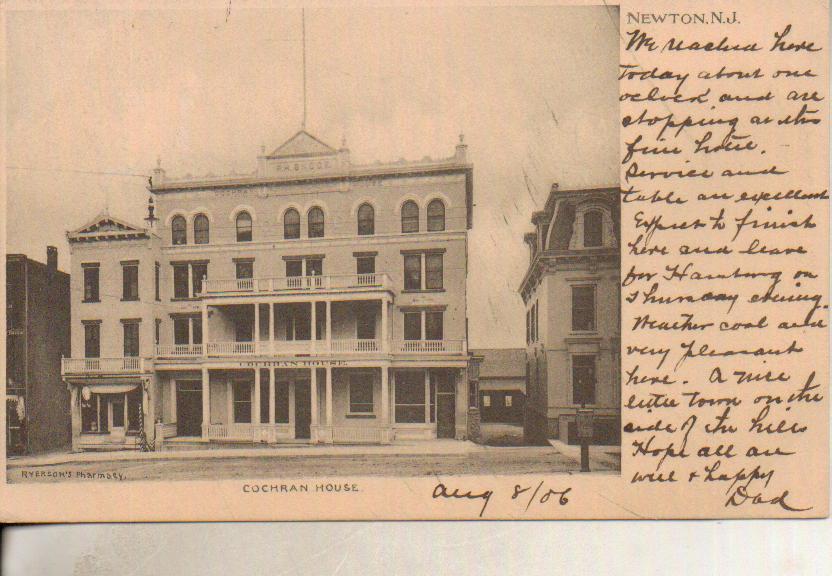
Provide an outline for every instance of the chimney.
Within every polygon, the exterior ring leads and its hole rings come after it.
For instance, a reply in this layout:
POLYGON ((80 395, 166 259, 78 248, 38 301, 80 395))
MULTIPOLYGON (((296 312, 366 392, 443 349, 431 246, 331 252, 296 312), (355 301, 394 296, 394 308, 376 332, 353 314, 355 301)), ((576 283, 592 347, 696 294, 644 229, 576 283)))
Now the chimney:
POLYGON ((51 246, 47 246, 47 271, 51 274, 57 272, 58 252, 57 247, 49 245, 51 246))

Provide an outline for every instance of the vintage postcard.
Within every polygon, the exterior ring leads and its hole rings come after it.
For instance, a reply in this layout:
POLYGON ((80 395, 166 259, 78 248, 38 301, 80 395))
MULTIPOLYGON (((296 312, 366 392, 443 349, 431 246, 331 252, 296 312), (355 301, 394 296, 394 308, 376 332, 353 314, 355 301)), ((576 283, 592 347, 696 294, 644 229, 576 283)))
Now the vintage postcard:
POLYGON ((829 50, 827 2, 741 0, 725 3, 644 0, 620 4, 326 6, 256 2, 137 2, 7 3, 2 8, 6 291, 4 450, 0 516, 5 521, 492 519, 825 517, 829 507, 829 50))

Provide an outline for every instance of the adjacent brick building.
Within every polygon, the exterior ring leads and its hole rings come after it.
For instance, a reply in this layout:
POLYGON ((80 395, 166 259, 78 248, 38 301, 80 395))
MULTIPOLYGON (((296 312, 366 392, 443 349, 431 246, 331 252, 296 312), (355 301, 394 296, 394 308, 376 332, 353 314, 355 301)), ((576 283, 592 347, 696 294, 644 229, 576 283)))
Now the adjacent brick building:
POLYGON ((61 378, 61 357, 70 355, 70 276, 57 269, 57 248, 50 246, 47 250, 46 264, 35 261, 22 254, 8 254, 6 265, 6 312, 7 328, 6 351, 6 442, 7 455, 35 453, 68 447, 70 443, 70 417, 66 408, 69 401, 69 393, 61 378))

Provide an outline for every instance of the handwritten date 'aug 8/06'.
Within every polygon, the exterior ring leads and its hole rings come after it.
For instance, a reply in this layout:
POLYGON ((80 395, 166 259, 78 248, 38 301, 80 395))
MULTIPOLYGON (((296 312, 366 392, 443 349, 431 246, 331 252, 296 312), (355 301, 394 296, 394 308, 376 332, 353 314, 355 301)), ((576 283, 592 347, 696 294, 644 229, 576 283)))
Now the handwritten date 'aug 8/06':
MULTIPOLYGON (((511 501, 518 501, 525 504, 524 513, 534 504, 544 505, 550 502, 556 502, 561 506, 566 506, 569 502, 568 494, 572 491, 571 487, 560 490, 544 487, 545 481, 541 480, 536 486, 530 485, 526 486, 519 484, 515 484, 511 496, 511 501)), ((494 490, 485 490, 479 491, 448 487, 445 483, 440 482, 434 488, 432 494, 433 499, 470 500, 479 500, 483 502, 478 516, 482 518, 488 505, 495 494, 494 490)))

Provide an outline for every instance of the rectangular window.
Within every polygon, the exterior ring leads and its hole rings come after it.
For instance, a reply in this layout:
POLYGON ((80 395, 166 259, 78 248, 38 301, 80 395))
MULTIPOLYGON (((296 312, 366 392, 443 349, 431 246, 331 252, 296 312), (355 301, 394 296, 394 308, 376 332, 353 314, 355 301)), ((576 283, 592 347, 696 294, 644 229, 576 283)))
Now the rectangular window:
POLYGON ((275 387, 275 419, 276 423, 289 423, 289 397, 290 383, 286 381, 277 381, 275 387))
POLYGON ((326 338, 326 302, 314 302, 315 310, 316 340, 322 340, 326 338))
POLYGON ((357 274, 375 274, 375 257, 371 256, 363 256, 356 259, 357 274))
POLYGON ((373 381, 370 373, 352 373, 349 377, 349 412, 355 414, 370 414, 374 413, 373 381))
POLYGON ((83 265, 84 277, 84 302, 100 302, 99 287, 99 264, 91 264, 89 265, 83 265))
POLYGON ((425 313, 425 336, 426 340, 443 340, 443 311, 429 311, 425 313))
POLYGON ((154 336, 154 342, 155 346, 160 344, 161 329, 161 320, 159 319, 155 319, 154 336))
POLYGON ((594 286, 572 286, 572 330, 577 331, 591 331, 595 330, 595 290, 594 286))
POLYGON ((110 402, 112 414, 112 428, 124 428, 125 422, 125 397, 119 394, 111 396, 110 402))
POLYGON ((235 381, 232 386, 233 388, 233 414, 235 423, 251 423, 252 419, 252 386, 250 381, 235 381))
POLYGON ((286 277, 298 277, 302 276, 302 272, 303 264, 302 260, 286 260, 286 277))
POLYGON ((190 335, 189 334, 189 328, 190 322, 188 318, 184 317, 176 317, 173 319, 174 327, 174 343, 177 345, 182 345, 189 344, 190 335))
POLYGON ((323 273, 323 259, 319 258, 311 258, 306 260, 306 276, 321 276, 323 273))
POLYGON ((139 323, 135 322, 125 322, 123 325, 123 347, 124 357, 139 357, 139 323))
POLYGON ((421 254, 406 254, 404 257, 404 286, 406 290, 421 290, 421 254))
POLYGON ((154 269, 154 292, 156 301, 161 301, 160 294, 160 278, 161 270, 159 262, 155 262, 154 269))
POLYGON ((425 423, 425 383, 424 372, 399 372, 396 377, 395 390, 395 422, 400 423, 425 423))
POLYGON ((505 407, 512 407, 513 401, 513 397, 508 394, 504 397, 505 407))
POLYGON ((427 253, 425 256, 425 289, 443 289, 443 253, 427 253))
POLYGON ((269 423, 269 385, 271 374, 271 370, 265 369, 260 371, 261 382, 260 389, 260 423, 269 423))
POLYGON ((254 263, 251 261, 239 261, 235 263, 236 273, 236 279, 249 279, 253 278, 253 267, 254 263))
POLYGON ((536 342, 536 326, 535 322, 536 314, 537 303, 534 303, 530 311, 530 338, 531 342, 536 342))
POLYGON ((123 289, 122 300, 129 301, 134 301, 139 299, 138 280, 138 264, 131 263, 122 265, 123 279, 123 289))
POLYGON ((84 324, 85 332, 85 358, 100 358, 100 323, 89 323, 84 324))
POLYGON ((195 263, 191 265, 192 275, 192 280, 193 292, 192 296, 202 293, 203 282, 207 277, 207 269, 208 267, 206 263, 195 263))
POLYGON ((195 317, 191 319, 192 331, 192 344, 203 344, 203 336, 202 317, 195 317))
POLYGON ((596 376, 596 359, 594 355, 572 355, 572 371, 573 403, 582 405, 595 403, 596 376))
POLYGON ((359 339, 373 340, 376 336, 376 319, 374 309, 370 304, 362 303, 356 307, 356 337, 359 339))
POLYGON ((106 398, 102 401, 102 396, 98 394, 93 394, 88 402, 81 399, 81 429, 82 433, 108 433, 109 429, 107 412, 108 408, 108 403, 106 398))
POLYGON ((404 340, 422 340, 421 321, 422 316, 421 312, 406 312, 404 315, 404 340))
POLYGON ((174 288, 174 298, 186 298, 190 297, 188 284, 189 268, 188 264, 178 264, 173 266, 174 288))
POLYGON ((529 344, 531 343, 531 330, 530 332, 531 325, 530 321, 531 315, 531 311, 530 309, 526 311, 526 343, 529 344))

